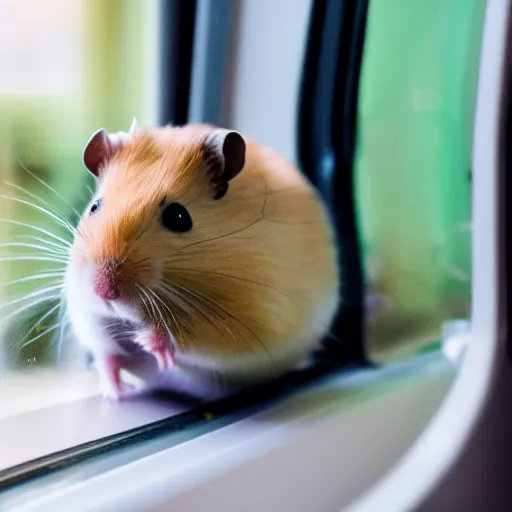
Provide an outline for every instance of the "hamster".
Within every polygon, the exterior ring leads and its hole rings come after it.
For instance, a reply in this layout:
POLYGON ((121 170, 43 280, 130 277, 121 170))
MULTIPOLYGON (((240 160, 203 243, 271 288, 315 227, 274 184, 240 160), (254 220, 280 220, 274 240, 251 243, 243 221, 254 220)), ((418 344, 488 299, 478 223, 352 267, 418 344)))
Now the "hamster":
POLYGON ((335 234, 325 207, 315 190, 295 167, 271 149, 233 131, 203 124, 141 128, 135 121, 129 131, 110 134, 103 128, 91 135, 83 154, 83 164, 96 179, 96 192, 79 222, 70 252, 65 281, 66 304, 74 336, 92 355, 101 378, 103 396, 115 399, 131 396, 144 390, 167 389, 196 399, 219 398, 234 389, 274 378, 303 364, 329 330, 339 302, 339 275, 335 234))

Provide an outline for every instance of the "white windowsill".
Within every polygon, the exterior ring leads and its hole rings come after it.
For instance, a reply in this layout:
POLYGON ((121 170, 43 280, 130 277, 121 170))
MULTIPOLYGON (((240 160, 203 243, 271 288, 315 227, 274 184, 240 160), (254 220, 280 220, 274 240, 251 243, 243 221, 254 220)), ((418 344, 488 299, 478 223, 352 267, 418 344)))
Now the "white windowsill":
MULTIPOLYGON (((76 503, 83 503, 88 510, 139 509, 161 506, 173 498, 173 511, 182 509, 174 506, 177 500, 191 500, 186 490, 197 485, 204 486, 226 471, 242 476, 262 456, 285 451, 304 437, 304 443, 317 450, 308 454, 312 459, 310 470, 321 474, 331 486, 334 475, 347 500, 353 499, 372 483, 410 447, 440 404, 453 379, 453 367, 438 352, 383 369, 351 372, 302 390, 263 412, 220 429, 98 475, 92 474, 73 485, 61 486, 35 500, 32 507, 27 492, 11 495, 10 502, 18 510, 54 510, 67 509, 72 501, 74 510, 79 510, 76 503), (385 412, 395 410, 397 400, 408 412, 403 419, 385 412), (351 473, 350 477, 339 478, 342 468, 329 467, 333 464, 346 464, 351 473), (369 472, 364 455, 373 451, 376 456, 369 472), (423 400, 414 398, 420 392, 423 400), (395 436, 398 428, 401 436, 395 436)), ((302 487, 307 479, 301 472, 305 468, 297 459, 296 473, 285 478, 302 478, 302 487)), ((294 510, 293 500, 280 510, 294 510)), ((301 510, 308 510, 303 502, 301 510)), ((287 458, 294 456, 292 451, 287 458)))
POLYGON ((34 369, 26 371, 13 371, 0 376, 0 419, 23 413, 56 405, 75 401, 100 394, 98 378, 94 371, 68 372, 60 372, 49 369, 34 369))

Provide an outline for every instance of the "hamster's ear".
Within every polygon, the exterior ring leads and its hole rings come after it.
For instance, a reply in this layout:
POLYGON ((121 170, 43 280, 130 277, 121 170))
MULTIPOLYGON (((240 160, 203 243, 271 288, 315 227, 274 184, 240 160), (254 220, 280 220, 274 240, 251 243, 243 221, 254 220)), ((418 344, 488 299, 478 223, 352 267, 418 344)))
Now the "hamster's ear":
POLYGON ((206 171, 210 180, 210 184, 214 200, 219 199, 225 195, 228 189, 228 182, 236 176, 243 169, 245 162, 246 143, 240 134, 234 131, 223 129, 216 129, 207 137, 203 145, 203 154, 206 167, 206 171))
POLYGON ((123 143, 126 134, 117 134, 109 135, 107 131, 103 128, 101 128, 92 135, 86 145, 83 155, 83 162, 85 166, 95 177, 99 177, 101 170, 104 166, 113 156, 115 152, 123 143))

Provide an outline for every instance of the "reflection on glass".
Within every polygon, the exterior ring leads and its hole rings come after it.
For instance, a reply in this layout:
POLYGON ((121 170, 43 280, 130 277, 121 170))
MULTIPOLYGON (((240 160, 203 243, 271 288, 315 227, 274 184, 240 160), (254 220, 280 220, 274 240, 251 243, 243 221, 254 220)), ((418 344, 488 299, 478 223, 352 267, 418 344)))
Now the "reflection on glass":
POLYGON ((436 0, 428 1, 393 0, 388 2, 370 2, 359 97, 358 144, 356 159, 357 197, 370 291, 369 306, 368 344, 371 355, 381 360, 402 355, 440 338, 443 322, 449 319, 469 317, 470 297, 471 142, 481 34, 485 4, 484 0, 436 0))

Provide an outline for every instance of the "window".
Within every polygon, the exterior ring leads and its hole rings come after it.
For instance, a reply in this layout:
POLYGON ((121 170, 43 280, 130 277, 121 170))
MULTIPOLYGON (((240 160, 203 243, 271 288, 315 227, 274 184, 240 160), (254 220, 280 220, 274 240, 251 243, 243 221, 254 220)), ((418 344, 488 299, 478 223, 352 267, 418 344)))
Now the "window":
POLYGON ((2 21, 6 29, 2 33, 2 83, 0 93, 2 113, 2 136, 0 140, 4 161, 2 167, 2 268, 2 337, 0 363, 2 370, 55 366, 59 360, 85 369, 86 357, 69 343, 60 341, 67 336, 59 314, 58 288, 64 267, 63 250, 71 235, 64 222, 76 223, 77 212, 81 212, 89 200, 92 183, 79 162, 84 142, 96 127, 105 124, 111 131, 120 124, 127 124, 134 115, 146 121, 152 117, 155 74, 153 61, 145 56, 151 49, 149 7, 142 2, 91 2, 55 0, 41 3, 34 7, 31 2, 2 1, 2 21), (55 218, 63 215, 64 221, 55 218))
MULTIPOLYGON (((352 347, 363 338, 362 304, 366 304, 366 350, 372 361, 388 362, 437 345, 440 335, 440 326, 451 319, 468 319, 470 310, 471 176, 471 149, 472 123, 484 2, 475 1, 461 10, 454 3, 434 2, 422 5, 397 1, 384 5, 361 2, 355 7, 333 2, 315 2, 304 79, 300 142, 301 163, 330 201, 335 215, 342 247, 341 266, 347 270, 342 289, 346 306, 339 314, 338 333, 352 347), (361 74, 353 73, 354 65, 362 58, 361 74), (336 51, 338 68, 329 65, 336 51), (451 28, 433 30, 435 26, 451 28)), ((353 348, 360 357, 364 351, 353 348)))
POLYGON ((473 122, 482 25, 486 2, 478 1, 467 2, 462 9, 457 3, 440 1, 418 4, 397 1, 385 6, 375 2, 370 6, 365 45, 365 58, 360 87, 358 150, 355 157, 356 193, 371 301, 373 305, 369 310, 368 349, 376 360, 387 361, 394 357, 401 357, 439 339, 440 327, 450 319, 468 319, 470 314, 471 272, 471 170, 473 122))
MULTIPOLYGON (((473 123, 485 1, 409 0, 344 2, 335 0, 152 1, 44 0, 34 13, 31 1, 0 1, 0 110, 1 242, 0 337, 0 485, 15 504, 20 488, 34 496, 63 483, 89 478, 247 418, 327 380, 368 375, 373 384, 356 384, 362 393, 392 376, 394 367, 406 368, 410 374, 439 363, 445 372, 439 350, 446 326, 455 321, 469 322, 471 311, 471 167, 473 123), (84 141, 101 125, 114 132, 128 127, 133 116, 148 124, 206 122, 232 127, 274 147, 299 166, 320 191, 332 215, 340 246, 342 307, 312 367, 213 404, 189 404, 158 394, 108 409, 99 399, 97 381, 86 352, 71 343, 59 306, 59 283, 65 264, 65 241, 71 238, 65 223, 74 224, 90 198, 93 184, 80 164, 84 141), (41 425, 32 442, 23 443, 20 435, 29 423, 41 425), (417 360, 428 351, 435 357, 417 360)), ((406 442, 411 444, 444 395, 436 392, 427 415, 420 414, 406 442)), ((338 409, 351 384, 341 384, 335 395, 338 409)))

